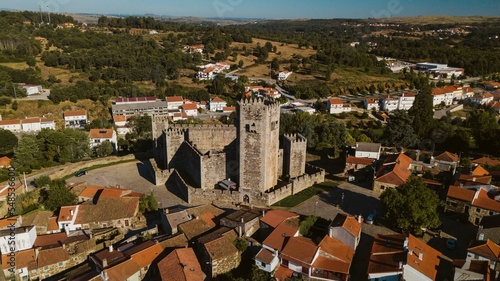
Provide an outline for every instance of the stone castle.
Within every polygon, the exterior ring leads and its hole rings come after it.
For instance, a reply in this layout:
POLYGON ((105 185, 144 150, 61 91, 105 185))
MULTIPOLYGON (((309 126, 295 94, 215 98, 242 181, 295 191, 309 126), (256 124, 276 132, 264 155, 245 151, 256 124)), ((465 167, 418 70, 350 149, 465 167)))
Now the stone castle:
POLYGON ((153 116, 153 135, 157 158, 152 161, 157 185, 162 185, 168 180, 176 184, 188 203, 228 203, 235 204, 242 203, 260 206, 268 206, 288 196, 299 192, 316 183, 324 181, 324 170, 306 164, 306 152, 307 140, 300 134, 283 136, 280 143, 279 129, 280 125, 280 107, 277 101, 266 99, 244 99, 237 103, 237 125, 183 125, 169 124, 166 116, 153 116), (236 183, 236 189, 223 189, 218 187, 222 180, 230 180, 236 183))

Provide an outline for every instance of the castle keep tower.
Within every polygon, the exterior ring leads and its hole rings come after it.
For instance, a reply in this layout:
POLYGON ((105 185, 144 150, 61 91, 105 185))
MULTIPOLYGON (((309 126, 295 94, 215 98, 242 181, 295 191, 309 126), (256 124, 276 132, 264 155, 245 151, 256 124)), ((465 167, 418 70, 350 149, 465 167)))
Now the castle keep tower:
POLYGON ((304 174, 305 174, 306 153, 307 145, 307 139, 303 136, 299 134, 293 134, 291 135, 286 135, 283 137, 284 159, 283 175, 287 175, 291 178, 295 178, 304 174))
POLYGON ((239 179, 239 185, 240 189, 264 192, 277 185, 279 175, 278 174, 279 131, 280 111, 279 102, 269 100, 257 99, 245 99, 238 102, 238 115, 239 119, 238 134, 239 179))

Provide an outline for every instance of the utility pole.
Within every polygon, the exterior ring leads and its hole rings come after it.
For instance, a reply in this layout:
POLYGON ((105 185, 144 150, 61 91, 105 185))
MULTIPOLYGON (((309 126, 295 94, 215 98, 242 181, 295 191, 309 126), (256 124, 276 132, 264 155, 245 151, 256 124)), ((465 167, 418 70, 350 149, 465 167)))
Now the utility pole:
POLYGON ((40 3, 39 6, 40 18, 41 22, 40 20, 40 25, 43 24, 43 16, 42 7, 40 3))
POLYGON ((28 192, 28 187, 26 177, 25 172, 23 172, 24 179, 24 183, 26 192, 28 192))
POLYGON ((15 84, 13 84, 13 89, 16 102, 17 101, 17 97, 16 88, 15 84))
POLYGON ((48 5, 45 7, 47 8, 48 18, 48 23, 50 24, 51 23, 50 14, 50 10, 48 5))

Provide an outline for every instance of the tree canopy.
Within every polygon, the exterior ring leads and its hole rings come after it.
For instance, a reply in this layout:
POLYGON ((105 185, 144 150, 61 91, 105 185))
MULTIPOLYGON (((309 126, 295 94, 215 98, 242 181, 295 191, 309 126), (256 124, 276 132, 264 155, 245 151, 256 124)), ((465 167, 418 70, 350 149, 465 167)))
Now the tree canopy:
POLYGON ((384 132, 383 141, 385 145, 393 146, 401 148, 411 147, 417 143, 417 137, 412 126, 413 122, 413 118, 405 111, 399 110, 395 110, 391 116, 389 120, 386 128, 384 132))
POLYGON ((420 92, 416 97, 412 107, 409 111, 409 115, 413 116, 413 128, 417 136, 421 139, 427 136, 431 131, 433 127, 434 123, 433 114, 434 116, 433 107, 433 102, 432 91, 428 83, 425 83, 420 92))
POLYGON ((441 203, 437 194, 427 187, 423 179, 415 176, 411 176, 406 182, 400 186, 388 189, 381 194, 380 198, 382 203, 384 215, 394 226, 403 230, 415 233, 420 233, 422 228, 431 228, 439 226, 441 223, 439 219, 437 209, 441 203))
POLYGON ((18 138, 10 131, 2 129, 0 129, 0 155, 6 155, 12 153, 15 147, 17 146, 18 142, 18 138))

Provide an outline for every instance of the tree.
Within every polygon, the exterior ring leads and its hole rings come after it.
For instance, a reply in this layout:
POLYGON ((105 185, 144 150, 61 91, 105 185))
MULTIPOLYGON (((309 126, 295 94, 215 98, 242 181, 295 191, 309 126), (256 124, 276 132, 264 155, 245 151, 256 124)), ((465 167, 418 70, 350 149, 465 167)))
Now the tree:
POLYGON ((17 170, 21 172, 26 172, 30 173, 32 169, 37 169, 41 167, 40 162, 41 157, 38 142, 37 144, 36 136, 32 135, 23 135, 19 141, 18 145, 14 149, 14 157, 12 163, 17 170))
POLYGON ((44 208, 54 211, 58 209, 59 207, 64 206, 73 205, 77 203, 77 196, 71 190, 66 187, 66 183, 63 179, 58 179, 51 182, 49 186, 49 190, 45 190, 42 194, 44 208))
POLYGON ((271 69, 277 71, 279 71, 280 67, 280 62, 277 58, 273 58, 272 62, 271 63, 271 69))
POLYGON ((413 127, 415 132, 417 136, 421 139, 427 136, 431 131, 433 127, 434 122, 433 115, 434 115, 433 108, 433 102, 432 91, 429 85, 426 83, 422 88, 419 94, 415 98, 414 103, 412 107, 409 111, 409 113, 413 118, 413 127))
POLYGON ((152 191, 149 195, 145 195, 140 198, 139 207, 139 212, 143 213, 153 211, 157 211, 158 209, 158 202, 156 198, 155 197, 153 192, 152 191))
POLYGON ((439 219, 437 208, 441 205, 438 195, 433 191, 427 187, 423 179, 416 176, 410 176, 408 180, 403 184, 395 188, 390 188, 383 192, 380 197, 382 203, 384 215, 394 226, 403 230, 412 232, 417 234, 420 233, 422 228, 431 228, 439 226, 441 223, 439 219))
POLYGON ((306 219, 301 222, 300 221, 299 231, 302 236, 310 236, 311 234, 310 230, 312 226, 316 223, 317 219, 318 218, 314 215, 309 215, 306 219))
POLYGON ((104 157, 113 154, 114 150, 114 148, 110 141, 106 141, 101 143, 96 147, 96 156, 99 157, 104 157))
POLYGON ((17 111, 18 107, 18 103, 16 99, 12 104, 12 110, 17 111))
POLYGON ((383 141, 385 145, 398 147, 399 148, 403 148, 410 147, 416 144, 417 141, 417 137, 412 127, 413 119, 406 111, 395 110, 389 120, 386 129, 384 130, 383 141))
POLYGON ((0 155, 4 155, 12 153, 14 149, 14 147, 16 147, 18 143, 18 139, 12 132, 8 130, 0 129, 0 155))

